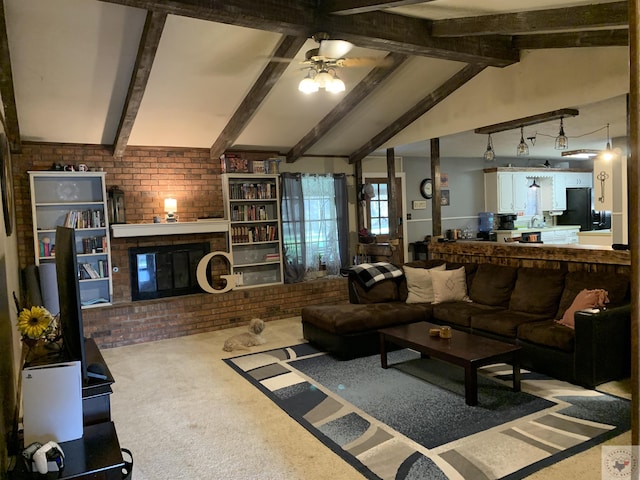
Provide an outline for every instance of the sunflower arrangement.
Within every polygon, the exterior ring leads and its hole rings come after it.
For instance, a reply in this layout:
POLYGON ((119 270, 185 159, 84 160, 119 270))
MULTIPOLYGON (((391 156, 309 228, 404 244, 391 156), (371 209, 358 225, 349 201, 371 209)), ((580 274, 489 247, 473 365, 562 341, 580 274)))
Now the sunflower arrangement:
POLYGON ((46 308, 39 306, 34 306, 30 308, 23 308, 18 317, 17 327, 24 341, 53 341, 57 338, 58 330, 58 325, 57 318, 52 315, 46 308))

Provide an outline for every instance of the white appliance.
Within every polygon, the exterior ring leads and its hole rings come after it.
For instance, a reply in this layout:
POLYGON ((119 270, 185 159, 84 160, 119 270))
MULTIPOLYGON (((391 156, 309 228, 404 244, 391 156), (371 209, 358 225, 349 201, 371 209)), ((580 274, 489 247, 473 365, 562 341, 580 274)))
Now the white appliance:
POLYGON ((22 374, 24 445, 27 446, 36 441, 43 444, 53 440, 58 443, 77 439, 83 437, 82 382, 80 361, 70 362, 24 368, 22 374))

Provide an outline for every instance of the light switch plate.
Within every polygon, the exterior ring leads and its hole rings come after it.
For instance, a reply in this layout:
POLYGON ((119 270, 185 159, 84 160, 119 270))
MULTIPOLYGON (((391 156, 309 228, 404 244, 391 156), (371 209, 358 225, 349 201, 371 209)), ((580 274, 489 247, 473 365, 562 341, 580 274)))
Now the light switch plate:
POLYGON ((412 202, 412 209, 416 210, 421 209, 426 209, 426 200, 415 200, 413 201, 412 202))

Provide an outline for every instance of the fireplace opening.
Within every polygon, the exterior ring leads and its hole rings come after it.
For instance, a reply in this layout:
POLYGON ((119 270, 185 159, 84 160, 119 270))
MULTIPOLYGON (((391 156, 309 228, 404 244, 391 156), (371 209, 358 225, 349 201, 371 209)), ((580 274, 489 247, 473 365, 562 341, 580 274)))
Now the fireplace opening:
POLYGON ((197 283, 196 273, 198 262, 211 250, 208 242, 199 243, 129 248, 129 258, 131 277, 131 295, 133 301, 184 295, 204 292, 197 283))

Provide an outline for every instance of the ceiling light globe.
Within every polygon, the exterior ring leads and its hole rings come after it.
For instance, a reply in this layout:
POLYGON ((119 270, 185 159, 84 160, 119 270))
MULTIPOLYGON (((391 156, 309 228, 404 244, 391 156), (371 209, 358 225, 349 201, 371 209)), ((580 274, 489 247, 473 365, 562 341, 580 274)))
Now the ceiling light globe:
POLYGON ((325 70, 321 70, 316 76, 314 80, 318 84, 319 88, 327 88, 329 91, 334 80, 332 75, 325 70))
POLYGON ((344 83, 340 78, 336 77, 332 80, 331 84, 327 86, 327 91, 329 91, 332 93, 340 93, 345 91, 346 87, 344 83))
POLYGON ((304 92, 302 93, 308 94, 316 92, 319 90, 319 86, 311 77, 307 76, 300 82, 298 87, 299 91, 304 92))

